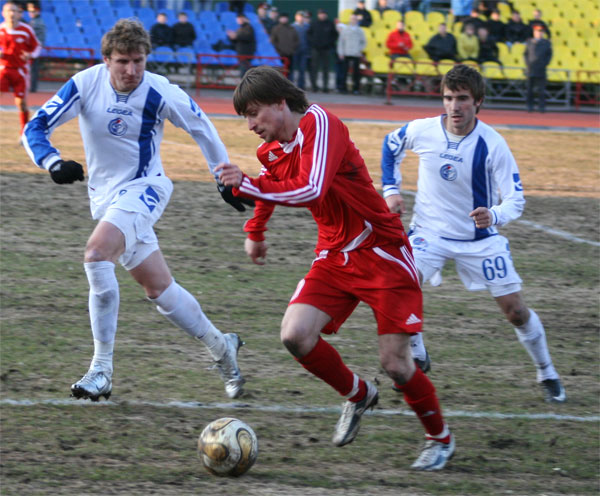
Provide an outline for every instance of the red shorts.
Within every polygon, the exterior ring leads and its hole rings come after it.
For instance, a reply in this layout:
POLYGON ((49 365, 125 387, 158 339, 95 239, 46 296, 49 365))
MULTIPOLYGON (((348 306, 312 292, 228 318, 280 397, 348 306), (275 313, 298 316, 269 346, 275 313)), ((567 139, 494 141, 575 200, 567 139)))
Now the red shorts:
POLYGON ((318 256, 307 275, 299 283, 289 304, 303 303, 313 306, 329 315, 332 319, 321 331, 327 334, 335 333, 362 300, 372 308, 377 322, 378 334, 407 333, 413 334, 421 331, 422 323, 422 294, 419 283, 418 274, 410 246, 389 246, 352 251, 348 253, 331 253, 318 256))
POLYGON ((24 69, 8 68, 5 67, 0 69, 0 92, 5 93, 9 92, 12 87, 14 98, 24 98, 27 92, 29 79, 28 74, 24 69))

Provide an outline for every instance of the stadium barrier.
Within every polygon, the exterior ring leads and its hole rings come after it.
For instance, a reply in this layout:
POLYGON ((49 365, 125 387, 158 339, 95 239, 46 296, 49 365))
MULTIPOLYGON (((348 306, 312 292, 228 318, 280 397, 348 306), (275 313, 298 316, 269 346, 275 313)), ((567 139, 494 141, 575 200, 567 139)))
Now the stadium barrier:
POLYGON ((576 110, 579 110, 581 105, 600 105, 600 71, 594 70, 578 70, 576 77, 577 81, 575 87, 575 95, 574 102, 576 110))
POLYGON ((95 50, 90 48, 71 48, 47 46, 43 50, 40 56, 39 80, 58 82, 66 81, 76 73, 93 65, 98 61, 95 58, 95 50))

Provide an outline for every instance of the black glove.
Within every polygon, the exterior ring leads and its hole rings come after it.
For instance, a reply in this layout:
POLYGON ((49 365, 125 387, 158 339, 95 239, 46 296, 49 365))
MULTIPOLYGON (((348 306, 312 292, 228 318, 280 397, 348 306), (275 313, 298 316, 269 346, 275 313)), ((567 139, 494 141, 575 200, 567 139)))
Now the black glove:
POLYGON ((49 168, 49 172, 53 181, 59 184, 70 184, 77 180, 82 181, 84 180, 83 168, 81 164, 71 160, 67 161, 59 160, 49 168))
POLYGON ((246 209, 244 205, 254 207, 255 205, 254 201, 249 199, 234 196, 232 190, 232 186, 226 186, 219 182, 217 182, 217 187, 224 201, 230 204, 232 207, 241 212, 244 212, 246 209))

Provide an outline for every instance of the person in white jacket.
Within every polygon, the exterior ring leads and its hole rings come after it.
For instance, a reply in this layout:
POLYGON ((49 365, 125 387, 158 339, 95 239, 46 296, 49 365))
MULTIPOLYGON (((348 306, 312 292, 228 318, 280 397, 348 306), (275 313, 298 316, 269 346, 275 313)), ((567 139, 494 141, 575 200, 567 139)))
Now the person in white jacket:
MULTIPOLYGON (((565 402, 566 394, 549 353, 543 324, 537 314, 525 304, 521 289, 522 281, 515 269, 507 238, 499 234, 496 228, 520 217, 525 201, 518 167, 506 142, 494 129, 477 119, 476 115, 482 105, 485 93, 485 83, 480 73, 471 67, 460 64, 455 66, 444 76, 441 86, 445 114, 437 117, 415 120, 387 135, 384 139, 381 164, 384 197, 391 211, 404 214, 406 209, 400 192, 401 180, 400 165, 408 149, 419 155, 419 172, 414 212, 408 234, 422 282, 430 281, 435 287, 441 283, 441 271, 447 261, 454 260, 458 274, 466 288, 471 291, 487 289, 495 299, 508 321, 514 326, 518 338, 531 357, 537 369, 537 380, 543 388, 547 402, 565 402)), ((429 358, 419 334, 412 337, 411 348, 415 360, 422 369, 429 369, 429 358)))
POLYGON ((337 47, 338 57, 342 65, 341 70, 341 85, 340 92, 347 92, 346 83, 349 68, 352 67, 353 94, 360 94, 360 60, 367 43, 365 35, 362 29, 358 24, 358 16, 353 13, 350 17, 348 25, 340 30, 337 47))
MULTIPOLYGON (((227 395, 232 398, 241 395, 244 381, 237 363, 237 352, 242 343, 236 333, 223 334, 209 320, 194 297, 174 280, 161 252, 153 226, 159 220, 169 201, 174 186, 162 167, 160 148, 166 119, 188 132, 199 145, 211 171, 228 157, 225 147, 213 125, 204 113, 186 93, 163 77, 145 71, 147 57, 151 50, 150 36, 140 22, 130 19, 121 19, 103 36, 101 48, 104 62, 76 74, 39 110, 24 131, 23 145, 37 166, 49 171, 52 180, 60 185, 84 180, 83 165, 71 160, 63 160, 60 153, 49 141, 54 129, 78 116, 89 178, 87 184, 92 217, 98 222, 87 243, 84 255, 84 267, 89 283, 89 310, 94 346, 94 353, 88 372, 71 386, 71 396, 96 401, 101 397, 109 398, 112 392, 113 358, 119 303, 119 287, 115 272, 117 260, 144 289, 147 297, 167 319, 206 346, 224 380, 227 395)), ((217 184, 224 199, 238 210, 245 209, 227 187, 217 184)))

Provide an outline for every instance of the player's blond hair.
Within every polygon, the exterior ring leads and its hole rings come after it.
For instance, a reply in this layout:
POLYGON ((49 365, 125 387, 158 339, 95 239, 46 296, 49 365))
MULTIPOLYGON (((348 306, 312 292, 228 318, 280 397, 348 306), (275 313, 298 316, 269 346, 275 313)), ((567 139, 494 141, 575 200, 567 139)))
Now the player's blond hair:
POLYGON ((129 54, 135 52, 143 52, 147 55, 151 52, 152 48, 150 36, 140 21, 130 18, 128 19, 120 19, 115 24, 102 38, 101 45, 101 52, 103 56, 108 57, 115 51, 124 54, 129 54))
POLYGON ((271 104, 278 103, 285 100, 289 108, 292 112, 303 113, 308 109, 309 105, 304 91, 297 87, 279 71, 269 66, 261 66, 249 69, 245 74, 243 78, 234 91, 233 100, 234 108, 239 115, 245 115, 248 107, 251 103, 264 104, 271 104))

